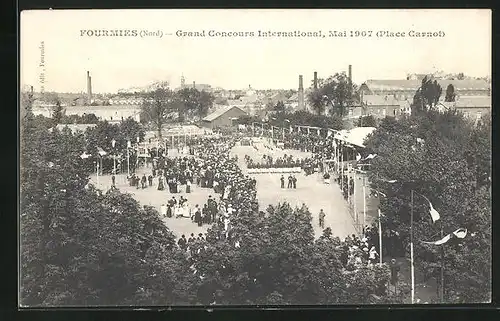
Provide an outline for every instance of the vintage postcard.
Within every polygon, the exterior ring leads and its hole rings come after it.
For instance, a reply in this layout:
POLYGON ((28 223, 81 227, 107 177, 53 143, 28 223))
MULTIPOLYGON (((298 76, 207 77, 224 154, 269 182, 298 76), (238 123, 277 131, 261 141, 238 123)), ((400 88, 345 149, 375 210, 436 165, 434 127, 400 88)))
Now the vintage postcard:
POLYGON ((20 12, 20 230, 19 307, 171 306, 286 305, 484 303, 491 302, 491 10, 183 10, 36 10, 20 12))

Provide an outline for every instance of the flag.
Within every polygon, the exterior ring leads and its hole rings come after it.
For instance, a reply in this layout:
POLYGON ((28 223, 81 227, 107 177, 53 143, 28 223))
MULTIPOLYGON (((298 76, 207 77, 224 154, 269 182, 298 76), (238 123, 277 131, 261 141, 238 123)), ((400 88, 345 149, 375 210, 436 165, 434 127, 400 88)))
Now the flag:
POLYGON ((370 154, 364 159, 367 160, 372 159, 376 157, 378 155, 376 154, 370 154))
POLYGON ((439 214, 434 208, 432 204, 428 198, 423 195, 420 194, 422 197, 426 199, 429 204, 430 209, 429 212, 431 216, 433 223, 440 219, 440 215, 439 214))
POLYGON ((461 239, 465 238, 465 237, 467 234, 467 229, 463 228, 460 228, 453 232, 453 234, 454 236, 461 239))
POLYGON ((107 154, 102 148, 98 147, 97 147, 99 155, 102 156, 106 155, 107 154))
POLYGON ((422 241, 423 243, 437 245, 441 245, 446 243, 453 237, 461 239, 465 238, 467 234, 467 229, 463 228, 460 228, 445 236, 441 239, 437 241, 433 242, 422 241))
POLYGON ((327 132, 327 137, 330 137, 332 133, 331 129, 330 131, 329 129, 327 132))
POLYGON ((360 161, 362 157, 361 156, 359 153, 357 153, 356 158, 357 161, 360 161))
POLYGON ((79 156, 83 159, 86 159, 90 157, 92 155, 90 154, 86 154, 88 153, 84 152, 79 156))
POLYGON ((441 239, 437 241, 433 242, 422 241, 423 243, 428 244, 441 245, 447 243, 451 238, 451 234, 449 234, 447 235, 441 239))

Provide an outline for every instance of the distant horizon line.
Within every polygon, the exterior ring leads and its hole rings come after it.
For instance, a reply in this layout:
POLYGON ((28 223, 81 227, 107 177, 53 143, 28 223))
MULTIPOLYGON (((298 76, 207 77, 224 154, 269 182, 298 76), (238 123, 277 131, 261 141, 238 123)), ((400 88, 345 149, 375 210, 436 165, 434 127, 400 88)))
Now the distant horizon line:
MULTIPOLYGON (((120 88, 113 92, 107 91, 93 91, 93 94, 120 94, 120 91, 127 91, 133 88, 146 88, 155 84, 156 83, 165 82, 169 84, 169 88, 173 90, 181 88, 180 84, 174 87, 170 84, 168 80, 151 80, 148 84, 140 85, 142 86, 134 85, 127 88, 120 88)), ((234 88, 225 88, 221 86, 215 86, 208 83, 195 83, 195 85, 209 85, 213 89, 220 89, 228 91, 246 91, 250 90, 259 91, 280 90, 284 90, 286 91, 291 90, 298 91, 298 86, 295 88, 256 88, 252 87, 234 88)), ((86 90, 74 91, 59 91, 53 89, 49 90, 44 90, 44 93, 75 94, 86 94, 86 90)), ((398 81, 407 80, 406 77, 402 78, 369 78, 357 84, 355 83, 358 87, 370 80, 384 80, 389 81, 400 80, 398 81)), ((434 73, 407 73, 407 76, 412 75, 423 75, 432 76, 438 73, 446 76, 449 75, 457 75, 460 73, 448 73, 443 71, 439 71, 434 73)), ((470 80, 487 79, 491 79, 491 75, 477 76, 469 76, 464 74, 466 78, 463 80, 472 79, 470 80)), ((21 84, 21 90, 25 87, 39 87, 39 85, 21 84)), ((185 84, 185 88, 192 88, 192 84, 185 84)), ((41 93, 41 91, 34 90, 34 93, 41 93)), ((327 79, 325 78, 317 77, 320 79, 327 79)), ((313 86, 306 87, 303 89, 309 88, 313 86)))

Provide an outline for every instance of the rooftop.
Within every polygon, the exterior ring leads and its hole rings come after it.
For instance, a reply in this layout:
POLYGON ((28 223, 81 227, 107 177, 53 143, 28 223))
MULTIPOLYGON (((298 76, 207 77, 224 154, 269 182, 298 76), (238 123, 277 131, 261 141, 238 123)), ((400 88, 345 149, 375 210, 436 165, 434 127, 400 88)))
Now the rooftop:
MULTIPOLYGON (((371 79, 366 81, 365 83, 370 90, 413 90, 411 89, 417 90, 421 84, 421 80, 408 80, 404 79, 392 80, 375 80, 371 79)), ((476 90, 486 90, 490 89, 490 86, 486 80, 470 79, 459 80, 455 79, 454 80, 444 79, 436 79, 443 89, 444 92, 449 84, 453 85, 457 91, 476 90)))
POLYGON ((225 106, 223 107, 222 107, 210 114, 203 118, 204 121, 212 121, 218 118, 230 110, 234 108, 236 108, 240 110, 241 112, 245 112, 240 108, 235 106, 225 106))

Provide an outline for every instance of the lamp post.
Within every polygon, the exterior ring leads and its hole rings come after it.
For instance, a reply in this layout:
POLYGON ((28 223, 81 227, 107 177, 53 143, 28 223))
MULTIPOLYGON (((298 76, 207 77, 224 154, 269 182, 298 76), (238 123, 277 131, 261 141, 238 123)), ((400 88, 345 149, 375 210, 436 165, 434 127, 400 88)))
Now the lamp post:
POLYGON ((130 153, 131 143, 129 139, 127 142, 127 177, 130 177, 130 153))
POLYGON ((116 163, 115 146, 116 142, 114 138, 111 143, 112 143, 113 153, 113 175, 116 175, 116 163))

